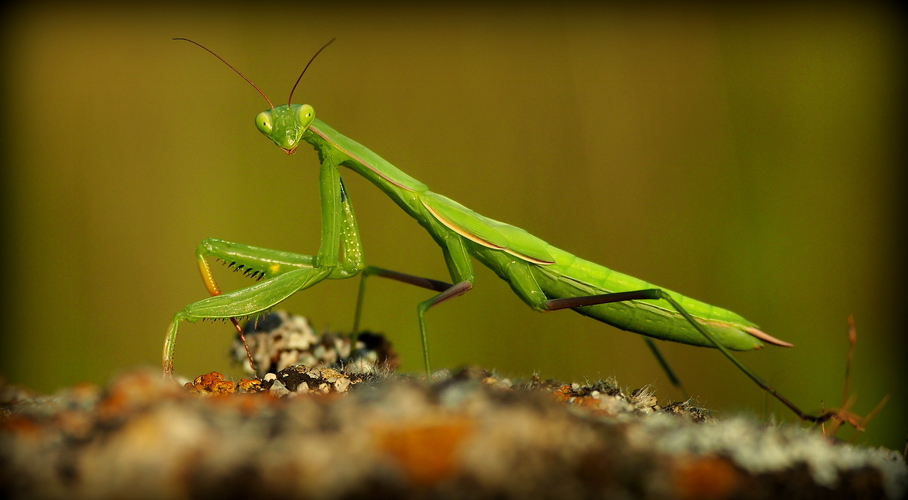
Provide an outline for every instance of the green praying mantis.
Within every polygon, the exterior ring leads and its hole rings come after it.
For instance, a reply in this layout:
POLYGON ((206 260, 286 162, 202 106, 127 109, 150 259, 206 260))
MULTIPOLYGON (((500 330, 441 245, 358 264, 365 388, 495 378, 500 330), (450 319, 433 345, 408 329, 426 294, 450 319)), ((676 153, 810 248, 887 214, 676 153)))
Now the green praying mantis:
POLYGON ((776 339, 736 313, 707 304, 572 255, 515 226, 487 218, 450 199, 429 190, 427 186, 316 118, 312 105, 291 104, 293 93, 314 58, 334 40, 313 55, 294 85, 286 105, 275 106, 258 87, 220 56, 193 40, 177 38, 195 44, 221 60, 260 93, 271 107, 255 116, 256 128, 289 155, 305 141, 318 152, 320 162, 319 185, 322 224, 320 245, 316 256, 262 248, 211 238, 204 240, 196 249, 197 264, 210 297, 191 304, 175 314, 167 331, 163 352, 164 377, 172 377, 174 347, 179 325, 184 321, 230 319, 242 338, 238 319, 261 315, 292 295, 327 279, 346 279, 362 273, 353 331, 358 331, 367 277, 380 276, 431 290, 437 294, 416 306, 426 372, 431 373, 425 317, 429 309, 472 290, 474 279, 472 259, 476 259, 508 283, 519 298, 537 312, 569 309, 624 330, 641 334, 673 383, 680 388, 680 383, 665 361, 651 338, 717 349, 760 387, 806 421, 823 420, 803 412, 735 358, 730 351, 760 349, 764 342, 790 348, 792 344, 776 339), (343 165, 372 182, 424 228, 441 248, 452 283, 365 265, 355 214, 338 169, 343 165), (218 259, 258 280, 254 285, 224 294, 218 288, 207 259, 218 259))

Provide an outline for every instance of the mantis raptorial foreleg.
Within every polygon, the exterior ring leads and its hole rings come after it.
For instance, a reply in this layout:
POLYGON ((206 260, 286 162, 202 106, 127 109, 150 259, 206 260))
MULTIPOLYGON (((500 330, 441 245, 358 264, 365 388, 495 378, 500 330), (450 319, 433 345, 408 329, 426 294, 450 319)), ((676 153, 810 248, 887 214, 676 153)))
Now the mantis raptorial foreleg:
POLYGON ((167 331, 164 348, 164 374, 168 377, 172 375, 174 346, 179 324, 184 321, 193 322, 206 319, 232 319, 252 316, 265 312, 298 291, 305 289, 325 279, 332 272, 330 267, 323 268, 297 269, 282 274, 243 289, 210 297, 191 304, 175 314, 167 331))
MULTIPOLYGON (((259 280, 266 276, 273 277, 295 269, 310 269, 314 267, 315 257, 306 255, 268 249, 211 238, 207 238, 200 243, 196 250, 197 263, 203 283, 211 296, 221 295, 222 291, 216 282, 209 263, 208 258, 214 258, 223 262, 236 272, 242 271, 243 275, 259 280)), ((237 319, 232 317, 230 319, 238 334, 246 352, 251 368, 255 370, 255 363, 245 338, 244 333, 237 319)))
POLYGON ((214 239, 209 239, 200 244, 196 253, 200 272, 206 288, 212 296, 189 305, 174 315, 166 336, 164 348, 164 375, 172 375, 174 345, 179 325, 183 321, 195 321, 207 319, 229 319, 237 325, 236 319, 263 313, 295 293, 328 278, 339 279, 357 274, 363 266, 361 245, 352 206, 347 196, 337 168, 337 163, 324 160, 320 173, 320 186, 323 223, 319 251, 316 256, 296 254, 266 249, 214 239), (260 278, 267 278, 249 287, 223 294, 211 273, 206 257, 213 257, 251 270, 260 278))

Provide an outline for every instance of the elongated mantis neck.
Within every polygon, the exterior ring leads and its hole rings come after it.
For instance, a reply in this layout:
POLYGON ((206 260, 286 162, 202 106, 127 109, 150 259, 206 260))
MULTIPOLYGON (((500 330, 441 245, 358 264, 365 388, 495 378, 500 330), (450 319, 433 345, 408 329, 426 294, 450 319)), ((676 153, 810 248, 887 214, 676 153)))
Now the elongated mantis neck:
POLYGON ((288 154, 294 153, 302 140, 310 144, 320 153, 320 162, 332 161, 337 165, 344 165, 360 174, 391 196, 397 198, 402 194, 396 191, 420 193, 428 190, 426 185, 408 175, 357 142, 341 134, 323 122, 315 118, 314 109, 309 105, 292 104, 279 106, 262 112, 256 117, 256 125, 260 132, 266 136, 288 154))
POLYGON ((358 143, 341 134, 320 120, 314 119, 301 139, 312 145, 322 156, 321 160, 324 161, 326 156, 335 155, 335 161, 355 171, 370 181, 392 197, 407 196, 407 193, 423 193, 428 191, 428 187, 423 183, 415 179, 358 143))

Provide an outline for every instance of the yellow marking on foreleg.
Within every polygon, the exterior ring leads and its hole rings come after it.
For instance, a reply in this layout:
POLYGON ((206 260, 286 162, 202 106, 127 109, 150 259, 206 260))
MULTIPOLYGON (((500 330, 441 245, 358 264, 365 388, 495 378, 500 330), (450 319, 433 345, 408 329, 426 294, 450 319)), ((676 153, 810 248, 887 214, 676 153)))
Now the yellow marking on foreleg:
POLYGON ((211 296, 216 296, 222 293, 215 281, 209 265, 205 258, 202 257, 197 260, 199 271, 205 286, 211 296))

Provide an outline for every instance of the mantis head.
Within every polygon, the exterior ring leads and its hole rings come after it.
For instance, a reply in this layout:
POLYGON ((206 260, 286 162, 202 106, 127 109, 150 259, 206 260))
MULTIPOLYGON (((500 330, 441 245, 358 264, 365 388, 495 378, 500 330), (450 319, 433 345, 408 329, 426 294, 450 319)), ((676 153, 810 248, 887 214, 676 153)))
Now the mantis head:
POLYGON ((315 117, 315 113, 313 107, 307 104, 302 105, 296 104, 289 104, 280 106, 262 112, 257 115, 255 121, 256 126, 260 132, 270 139, 287 154, 293 154, 300 142, 304 133, 308 129, 315 117))
POLYGON ((291 103, 293 94, 303 75, 318 54, 336 39, 331 40, 319 49, 306 65, 291 90, 288 100, 288 104, 275 107, 268 97, 252 82, 239 71, 218 55, 206 47, 192 40, 184 38, 174 38, 192 43, 209 52, 229 67, 260 93, 269 104, 270 109, 257 114, 255 122, 258 130, 270 139, 287 154, 293 154, 300 142, 305 132, 309 127, 314 119, 315 115, 313 107, 307 104, 301 105, 291 103))

